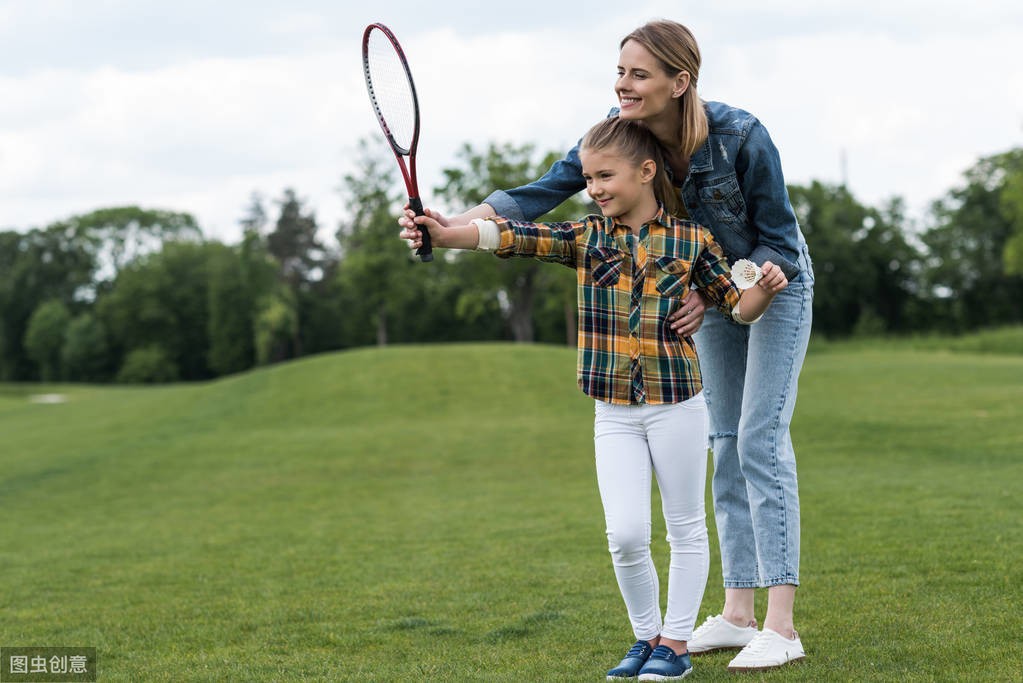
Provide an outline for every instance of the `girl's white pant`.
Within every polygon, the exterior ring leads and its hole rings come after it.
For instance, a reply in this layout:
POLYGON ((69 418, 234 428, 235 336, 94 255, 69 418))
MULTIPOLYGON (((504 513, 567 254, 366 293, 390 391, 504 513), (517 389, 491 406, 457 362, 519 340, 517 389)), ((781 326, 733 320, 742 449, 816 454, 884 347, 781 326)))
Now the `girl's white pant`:
POLYGON ((598 483, 605 514, 608 542, 616 576, 636 638, 647 641, 659 635, 682 642, 690 640, 708 576, 709 551, 704 504, 707 456, 708 414, 702 393, 685 402, 665 405, 616 405, 596 400, 594 435, 598 483), (667 611, 662 624, 659 597, 659 584, 651 553, 651 474, 656 475, 670 548, 667 611))

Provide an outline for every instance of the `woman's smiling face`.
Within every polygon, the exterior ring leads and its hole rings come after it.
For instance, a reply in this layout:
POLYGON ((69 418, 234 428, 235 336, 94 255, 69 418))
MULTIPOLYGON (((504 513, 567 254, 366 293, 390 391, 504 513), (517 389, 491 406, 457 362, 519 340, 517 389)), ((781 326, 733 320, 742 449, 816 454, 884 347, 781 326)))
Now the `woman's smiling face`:
POLYGON ((668 75, 657 59, 642 45, 634 40, 630 40, 621 48, 618 69, 618 78, 615 84, 615 90, 620 102, 620 117, 624 119, 641 120, 651 119, 670 111, 668 107, 678 108, 678 98, 684 93, 689 81, 689 74, 684 71, 675 76, 668 75))

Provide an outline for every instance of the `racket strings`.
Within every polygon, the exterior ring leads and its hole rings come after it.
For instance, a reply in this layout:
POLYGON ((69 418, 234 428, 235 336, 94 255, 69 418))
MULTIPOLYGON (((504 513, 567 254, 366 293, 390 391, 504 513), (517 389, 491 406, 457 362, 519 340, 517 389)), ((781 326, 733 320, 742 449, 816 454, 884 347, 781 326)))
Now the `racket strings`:
POLYGON ((385 128, 391 135, 395 143, 407 153, 412 143, 415 129, 415 102, 413 88, 408 74, 396 49, 381 31, 375 30, 370 35, 367 50, 367 79, 373 104, 385 128))

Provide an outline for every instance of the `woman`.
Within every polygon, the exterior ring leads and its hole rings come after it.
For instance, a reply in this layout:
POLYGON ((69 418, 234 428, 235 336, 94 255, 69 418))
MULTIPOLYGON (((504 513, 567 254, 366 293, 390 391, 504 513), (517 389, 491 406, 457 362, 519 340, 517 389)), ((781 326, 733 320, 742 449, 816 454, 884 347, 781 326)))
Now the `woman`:
MULTIPOLYGON (((694 333, 710 412, 710 444, 714 453, 713 497, 722 561, 725 596, 723 611, 697 628, 687 646, 691 654, 742 647, 728 669, 740 671, 777 667, 805 656, 792 617, 799 565, 799 509, 794 452, 789 434, 799 375, 810 333, 813 273, 808 251, 787 196, 778 153, 765 129, 753 115, 719 102, 703 102, 696 92, 701 56, 692 32, 676 22, 656 21, 640 27, 622 40, 616 89, 621 109, 610 114, 643 122, 663 145, 673 182, 689 217, 709 229, 731 263, 740 258, 777 264, 789 281, 758 324, 747 328, 714 314, 701 323, 706 303, 691 292, 671 325, 683 337, 694 333), (758 631, 754 613, 754 588, 768 587, 768 604, 763 630, 758 631)), ((515 219, 533 220, 585 187, 576 147, 536 182, 509 191, 495 191, 482 204, 451 220, 457 224, 497 214, 515 219)), ((399 221, 404 228, 413 227, 408 214, 399 221)), ((432 211, 430 215, 446 226, 448 221, 432 211)))

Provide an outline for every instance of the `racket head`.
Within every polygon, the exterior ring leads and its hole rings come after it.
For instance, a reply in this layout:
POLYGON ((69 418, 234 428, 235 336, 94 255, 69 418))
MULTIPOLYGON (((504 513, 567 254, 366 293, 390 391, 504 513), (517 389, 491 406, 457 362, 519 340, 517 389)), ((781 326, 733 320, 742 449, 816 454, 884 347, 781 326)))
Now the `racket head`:
POLYGON ((364 74, 370 99, 375 114, 388 142, 397 154, 413 157, 418 144, 420 121, 418 100, 413 79, 403 50, 392 32, 382 23, 369 24, 364 33, 362 47, 364 74))

